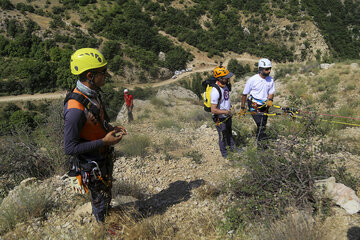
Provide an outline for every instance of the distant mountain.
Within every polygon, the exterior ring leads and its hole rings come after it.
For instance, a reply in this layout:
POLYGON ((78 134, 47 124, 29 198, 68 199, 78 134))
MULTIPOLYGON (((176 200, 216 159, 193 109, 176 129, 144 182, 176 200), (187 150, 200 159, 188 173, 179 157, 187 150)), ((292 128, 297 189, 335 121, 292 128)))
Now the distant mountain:
POLYGON ((360 20, 359 1, 345 0, 307 0, 297 1, 255 0, 251 1, 239 0, 193 0, 126 1, 64 0, 60 3, 55 1, 35 1, 31 0, 17 1, 1 0, 0 27, 0 53, 3 68, 0 74, 0 87, 2 95, 50 91, 60 88, 70 88, 74 81, 69 70, 69 59, 72 52, 76 49, 84 47, 100 48, 109 62, 109 68, 113 74, 114 82, 145 82, 159 78, 160 67, 173 71, 184 68, 195 56, 185 47, 186 43, 205 53, 207 57, 222 56, 225 52, 246 53, 260 57, 267 57, 277 62, 286 62, 316 60, 321 61, 330 61, 337 59, 359 58, 360 46, 360 20))

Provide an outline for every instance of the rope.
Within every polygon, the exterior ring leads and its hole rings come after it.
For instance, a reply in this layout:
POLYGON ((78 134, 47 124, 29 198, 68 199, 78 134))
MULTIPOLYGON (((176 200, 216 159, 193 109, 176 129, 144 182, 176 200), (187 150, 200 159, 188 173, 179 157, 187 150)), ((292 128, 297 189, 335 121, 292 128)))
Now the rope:
MULTIPOLYGON (((298 116, 298 114, 300 111, 290 108, 284 108, 280 106, 276 105, 273 105, 274 108, 283 110, 284 112, 283 114, 279 113, 263 113, 251 112, 247 112, 243 114, 238 114, 238 116, 243 116, 249 114, 261 114, 269 116, 289 115, 293 118, 303 118, 302 116, 298 116)), ((343 122, 339 121, 334 121, 322 119, 320 119, 320 121, 340 124, 352 126, 359 126, 360 128, 360 124, 350 123, 343 122)), ((354 118, 350 117, 333 115, 327 114, 318 113, 318 115, 322 115, 329 116, 345 118, 349 119, 360 120, 359 118, 354 118)), ((302 111, 300 112, 306 113, 308 113, 304 111, 302 111)))
POLYGON ((356 120, 360 120, 360 118, 356 118, 343 116, 334 115, 321 113, 312 112, 300 111, 306 114, 309 114, 314 113, 320 115, 335 117, 344 118, 356 120))

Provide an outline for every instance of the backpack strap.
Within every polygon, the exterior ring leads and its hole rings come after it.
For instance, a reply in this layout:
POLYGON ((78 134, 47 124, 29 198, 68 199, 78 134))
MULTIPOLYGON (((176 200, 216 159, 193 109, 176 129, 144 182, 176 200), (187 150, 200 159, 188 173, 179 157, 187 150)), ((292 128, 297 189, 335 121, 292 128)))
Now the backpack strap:
POLYGON ((216 88, 218 90, 219 94, 219 103, 222 97, 222 93, 219 85, 215 83, 216 84, 212 84, 211 86, 216 88))
MULTIPOLYGON (((103 121, 101 120, 100 115, 100 109, 93 104, 92 104, 90 100, 81 94, 73 92, 71 92, 67 94, 64 101, 64 105, 71 99, 73 99, 77 101, 83 105, 97 120, 105 130, 107 133, 108 131, 108 130, 103 121)), ((107 115, 105 110, 104 108, 104 113, 105 119, 106 121, 107 115)))

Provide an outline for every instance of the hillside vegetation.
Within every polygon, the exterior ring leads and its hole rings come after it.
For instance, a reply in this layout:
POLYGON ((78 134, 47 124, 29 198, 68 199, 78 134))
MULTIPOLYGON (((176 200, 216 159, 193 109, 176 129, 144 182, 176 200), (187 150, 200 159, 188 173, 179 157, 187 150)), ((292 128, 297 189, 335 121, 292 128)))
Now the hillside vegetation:
POLYGON ((99 48, 108 60, 112 79, 102 88, 102 95, 113 125, 122 124, 129 132, 115 148, 117 157, 114 166, 113 208, 104 225, 98 225, 91 213, 89 196, 72 193, 67 174, 68 167, 63 144, 63 100, 20 101, 0 105, 0 239, 237 239, 356 240, 360 234, 360 213, 350 215, 326 194, 326 188, 317 188, 316 182, 330 177, 352 189, 360 196, 360 144, 360 88, 358 82, 360 70, 359 51, 359 1, 351 0, 312 1, 244 0, 160 0, 156 1, 132 0, 101 1, 89 0, 0 0, 0 57, 2 67, 0 73, 0 95, 46 92, 72 88, 76 80, 69 71, 69 59, 75 49, 86 47, 99 48), (236 149, 226 160, 221 157, 216 129, 210 115, 204 111, 200 97, 202 91, 201 82, 212 74, 210 70, 222 60, 234 74, 231 101, 238 112, 245 81, 258 70, 255 63, 259 57, 267 57, 273 60, 272 74, 276 85, 275 105, 292 108, 295 116, 274 107, 270 110, 281 114, 268 118, 268 149, 258 149, 255 141, 256 127, 250 116, 234 116, 233 121, 236 149), (134 122, 127 124, 122 92, 125 85, 143 86, 147 83, 158 83, 171 77, 173 71, 189 67, 195 68, 179 81, 160 87, 135 87, 131 92, 135 97, 134 122), (322 62, 333 63, 322 68, 322 62))
POLYGON ((249 1, 235 0, 189 1, 185 0, 175 1, 83 1, 69 0, 59 1, 41 1, 1 0, 0 5, 2 11, 0 17, 0 54, 2 65, 0 76, 0 94, 4 95, 53 91, 57 89, 71 89, 74 83, 74 79, 69 70, 69 57, 74 50, 84 47, 100 48, 108 60, 115 87, 119 87, 121 82, 146 82, 172 76, 164 73, 165 68, 171 71, 197 66, 192 61, 199 50, 211 57, 221 56, 228 51, 240 54, 245 52, 259 57, 265 56, 277 62, 305 61, 309 60, 326 61, 337 59, 358 58, 360 50, 359 41, 359 1, 348 1, 332 0, 331 3, 311 0, 301 1, 285 1, 266 0, 249 1), (197 51, 187 49, 183 43, 193 46, 197 51), (181 44, 177 44, 166 36, 175 37, 181 44), (159 57, 160 52, 165 53, 165 58, 159 57), (160 34, 161 30, 168 35, 160 34))
MULTIPOLYGON (((359 148, 360 128, 351 124, 360 125, 358 97, 360 90, 354 81, 360 70, 359 61, 337 63, 328 69, 320 69, 318 64, 283 64, 276 67, 277 84, 276 105, 299 108, 299 118, 293 119, 289 116, 276 116, 269 119, 268 133, 271 137, 268 150, 258 150, 254 142, 255 126, 250 117, 234 117, 233 128, 236 133, 237 151, 227 159, 222 158, 218 148, 216 131, 210 116, 205 112, 194 93, 181 97, 174 94, 178 86, 174 85, 144 93, 144 100, 135 99, 134 122, 130 125, 126 121, 125 107, 119 114, 117 124, 123 124, 129 133, 116 148, 117 157, 114 173, 115 182, 113 191, 115 207, 104 226, 95 225, 88 198, 72 193, 65 172, 65 159, 62 140, 62 102, 39 104, 24 103, 24 108, 32 109, 26 119, 24 111, 8 104, 7 113, 11 115, 12 132, 2 138, 5 143, 1 145, 2 202, 0 206, 0 231, 5 239, 22 239, 47 237, 57 239, 76 237, 80 239, 201 239, 330 239, 343 240, 356 239, 360 219, 358 214, 350 215, 325 196, 316 191, 315 181, 333 176, 339 182, 359 192, 359 148), (35 176, 37 180, 28 180, 20 185, 21 180, 35 176), (335 118, 327 115, 347 116, 351 118, 335 118), (29 122, 22 121, 37 115, 29 122), (15 211, 21 207, 23 211, 15 211)), ((237 107, 246 78, 238 78, 233 85, 232 100, 237 107)), ((197 85, 207 74, 194 74, 181 84, 195 91, 197 85)))

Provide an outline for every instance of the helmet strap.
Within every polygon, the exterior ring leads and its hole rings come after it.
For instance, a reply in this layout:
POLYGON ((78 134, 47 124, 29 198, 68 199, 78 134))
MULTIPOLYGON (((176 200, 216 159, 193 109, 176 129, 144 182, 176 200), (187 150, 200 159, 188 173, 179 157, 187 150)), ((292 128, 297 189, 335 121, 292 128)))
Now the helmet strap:
POLYGON ((97 73, 92 72, 91 71, 92 75, 91 79, 85 78, 88 83, 90 83, 90 84, 94 89, 94 90, 98 92, 102 90, 97 86, 95 85, 94 81, 96 74, 97 73))
POLYGON ((226 84, 225 82, 223 85, 223 82, 222 84, 220 80, 222 79, 218 79, 217 84, 218 82, 218 84, 222 89, 226 84))

